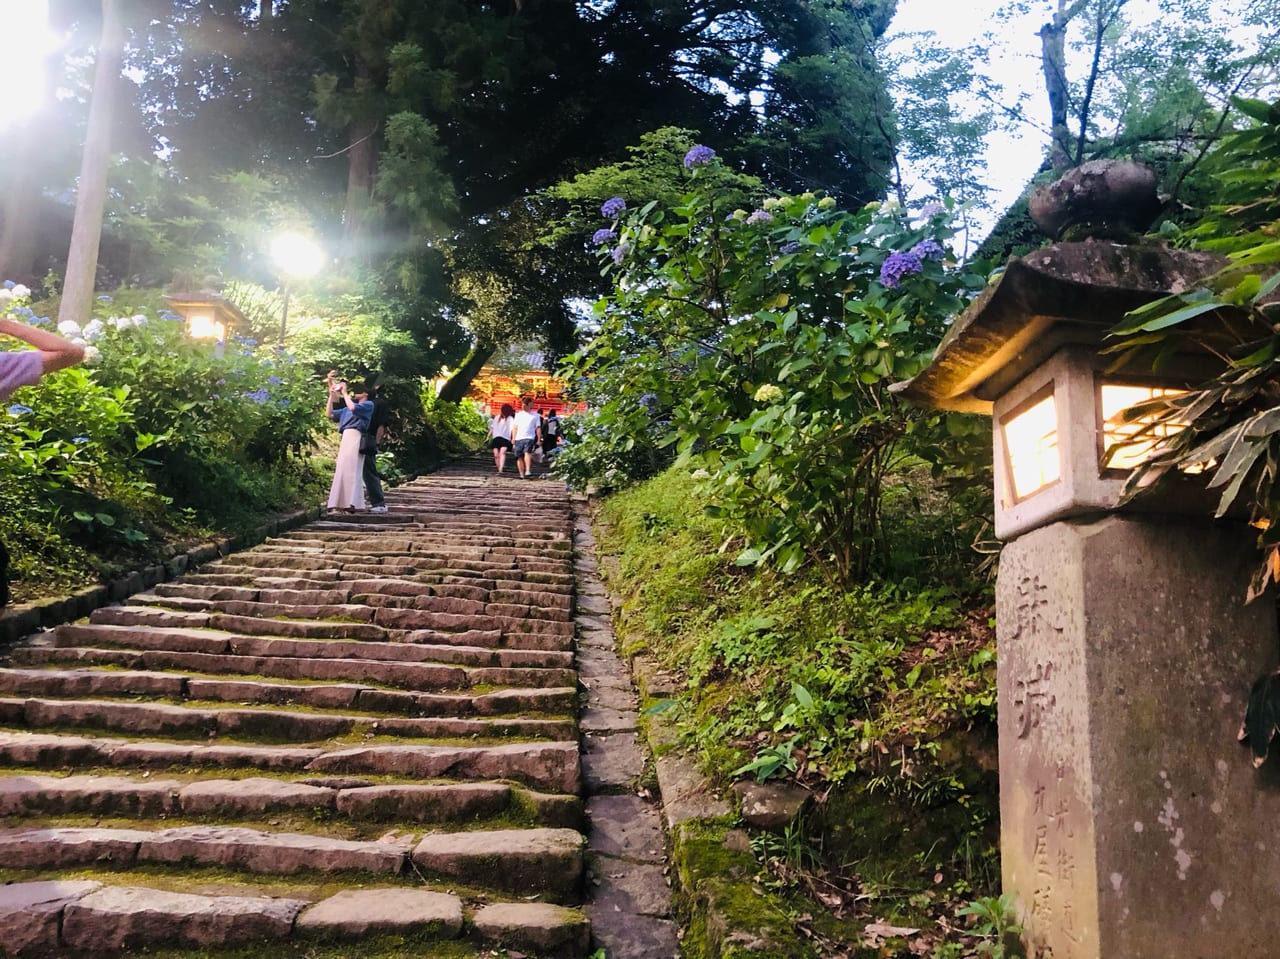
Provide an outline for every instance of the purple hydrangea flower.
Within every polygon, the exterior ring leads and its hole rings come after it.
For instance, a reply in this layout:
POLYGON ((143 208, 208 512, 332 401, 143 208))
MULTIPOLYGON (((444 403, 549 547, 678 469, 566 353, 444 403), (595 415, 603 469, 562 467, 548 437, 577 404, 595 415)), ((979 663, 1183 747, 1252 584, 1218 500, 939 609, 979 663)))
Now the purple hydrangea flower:
POLYGON ((267 383, 273 385, 279 385, 284 381, 278 376, 272 376, 268 378, 267 383))
POLYGON ((945 251, 941 245, 936 241, 932 239, 927 239, 918 243, 911 249, 910 253, 922 260, 943 260, 945 257, 945 251))
POLYGON ((795 241, 791 241, 781 245, 779 249, 779 253, 785 255, 796 252, 800 247, 800 243, 795 241))
POLYGON ((747 217, 746 221, 748 224, 767 223, 774 221, 773 215, 767 211, 762 209, 757 209, 747 217))
POLYGON ((658 402, 658 398, 656 394, 646 393, 639 398, 639 405, 643 408, 651 412, 656 408, 658 402))
POLYGON ((624 242, 615 247, 611 254, 614 264, 620 266, 630 250, 630 244, 624 242))
POLYGON ((922 263, 918 256, 909 252, 894 252, 889 255, 882 265, 880 272, 880 281, 885 287, 890 289, 898 287, 903 277, 910 274, 920 273, 922 269, 922 263))
POLYGON ((599 246, 611 242, 617 238, 617 234, 614 230, 607 228, 602 228, 595 231, 592 237, 592 244, 599 246))
POLYGON ((614 197, 605 201, 601 207, 601 215, 610 219, 615 218, 625 211, 626 207, 626 201, 620 197, 614 197))
POLYGON ((696 145, 687 152, 682 162, 686 168, 691 170, 696 166, 708 163, 716 157, 715 151, 710 147, 703 145, 696 145))
POLYGON ((925 204, 920 211, 920 217, 927 219, 931 218, 945 212, 945 206, 941 203, 934 201, 925 204))

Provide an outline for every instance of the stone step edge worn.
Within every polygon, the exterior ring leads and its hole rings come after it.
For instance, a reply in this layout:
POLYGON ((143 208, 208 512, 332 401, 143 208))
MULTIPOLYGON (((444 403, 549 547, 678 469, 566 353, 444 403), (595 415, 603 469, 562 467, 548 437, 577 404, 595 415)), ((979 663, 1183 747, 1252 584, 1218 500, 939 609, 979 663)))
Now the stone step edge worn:
POLYGON ((177 579, 190 570, 244 548, 263 542, 270 537, 298 528, 319 519, 323 512, 322 507, 312 507, 275 516, 249 533, 221 538, 194 547, 159 564, 132 571, 104 585, 89 587, 64 596, 45 599, 0 611, 0 651, 39 630, 75 621, 102 607, 112 604, 160 583, 177 579))
POLYGON ((470 910, 453 894, 401 888, 347 890, 317 901, 276 899, 257 896, 200 896, 139 887, 105 885, 96 881, 40 881, 0 887, 0 918, 7 930, 5 954, 53 955, 66 946, 116 949, 127 944, 134 947, 226 945, 246 936, 253 941, 330 939, 356 941, 367 935, 409 933, 447 942, 467 937, 569 959, 586 956, 590 939, 590 923, 580 910, 541 903, 494 903, 470 910))

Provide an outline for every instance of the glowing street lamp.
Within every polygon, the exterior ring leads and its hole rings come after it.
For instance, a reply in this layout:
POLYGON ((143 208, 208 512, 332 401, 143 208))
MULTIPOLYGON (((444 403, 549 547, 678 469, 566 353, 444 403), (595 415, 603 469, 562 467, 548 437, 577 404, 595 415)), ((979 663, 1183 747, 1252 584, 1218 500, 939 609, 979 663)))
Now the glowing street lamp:
POLYGON ((308 237, 299 233, 287 232, 276 237, 272 244, 272 257, 283 278, 282 291, 283 303, 279 343, 283 347, 286 338, 291 280, 314 276, 323 267, 325 258, 323 250, 308 237))

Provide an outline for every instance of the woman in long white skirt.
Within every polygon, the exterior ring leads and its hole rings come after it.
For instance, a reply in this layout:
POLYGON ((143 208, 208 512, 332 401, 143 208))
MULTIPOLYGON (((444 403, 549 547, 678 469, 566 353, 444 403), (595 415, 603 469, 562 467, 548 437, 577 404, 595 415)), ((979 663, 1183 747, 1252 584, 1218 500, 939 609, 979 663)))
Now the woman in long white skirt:
POLYGON ((370 423, 374 406, 363 388, 353 394, 349 392, 345 383, 334 383, 335 372, 331 371, 327 377, 328 393, 326 414, 338 423, 340 442, 335 471, 328 500, 328 509, 332 512, 353 512, 364 507, 364 497, 362 480, 363 456, 360 451, 362 438, 370 423))

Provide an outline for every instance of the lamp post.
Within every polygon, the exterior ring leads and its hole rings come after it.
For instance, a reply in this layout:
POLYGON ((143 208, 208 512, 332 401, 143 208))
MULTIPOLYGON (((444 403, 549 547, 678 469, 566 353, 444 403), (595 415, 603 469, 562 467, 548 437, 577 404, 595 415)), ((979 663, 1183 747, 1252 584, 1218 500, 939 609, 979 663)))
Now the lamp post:
MULTIPOLYGON (((1186 290, 1226 262, 1210 255, 1089 240, 1052 246, 1015 260, 954 324, 926 370, 894 389, 919 406, 993 415, 996 532, 1004 541, 996 587, 1002 868, 1004 889, 1015 896, 1031 956, 1064 959, 1167 959, 1174 956, 1261 957, 1274 954, 1280 923, 1273 877, 1280 874, 1280 843, 1258 825, 1280 819, 1280 788, 1256 774, 1235 738, 1252 681, 1277 665, 1275 602, 1243 603, 1254 559, 1254 534, 1243 522, 1215 522, 1200 477, 1183 476, 1127 503, 1120 501, 1125 480, 1150 449, 1126 442, 1140 427, 1119 415, 1135 402, 1205 380, 1221 369, 1220 355, 1208 349, 1176 355, 1154 376, 1149 369, 1115 368, 1100 353, 1105 335, 1130 310, 1174 291, 1186 290)), ((1222 319, 1205 315, 1202 331, 1209 341, 1222 330, 1222 319)))
POLYGON ((283 302, 279 344, 284 345, 287 332, 290 290, 290 280, 316 275, 324 264, 324 252, 309 237, 298 233, 289 232, 278 235, 272 243, 272 257, 283 278, 282 287, 283 302))

